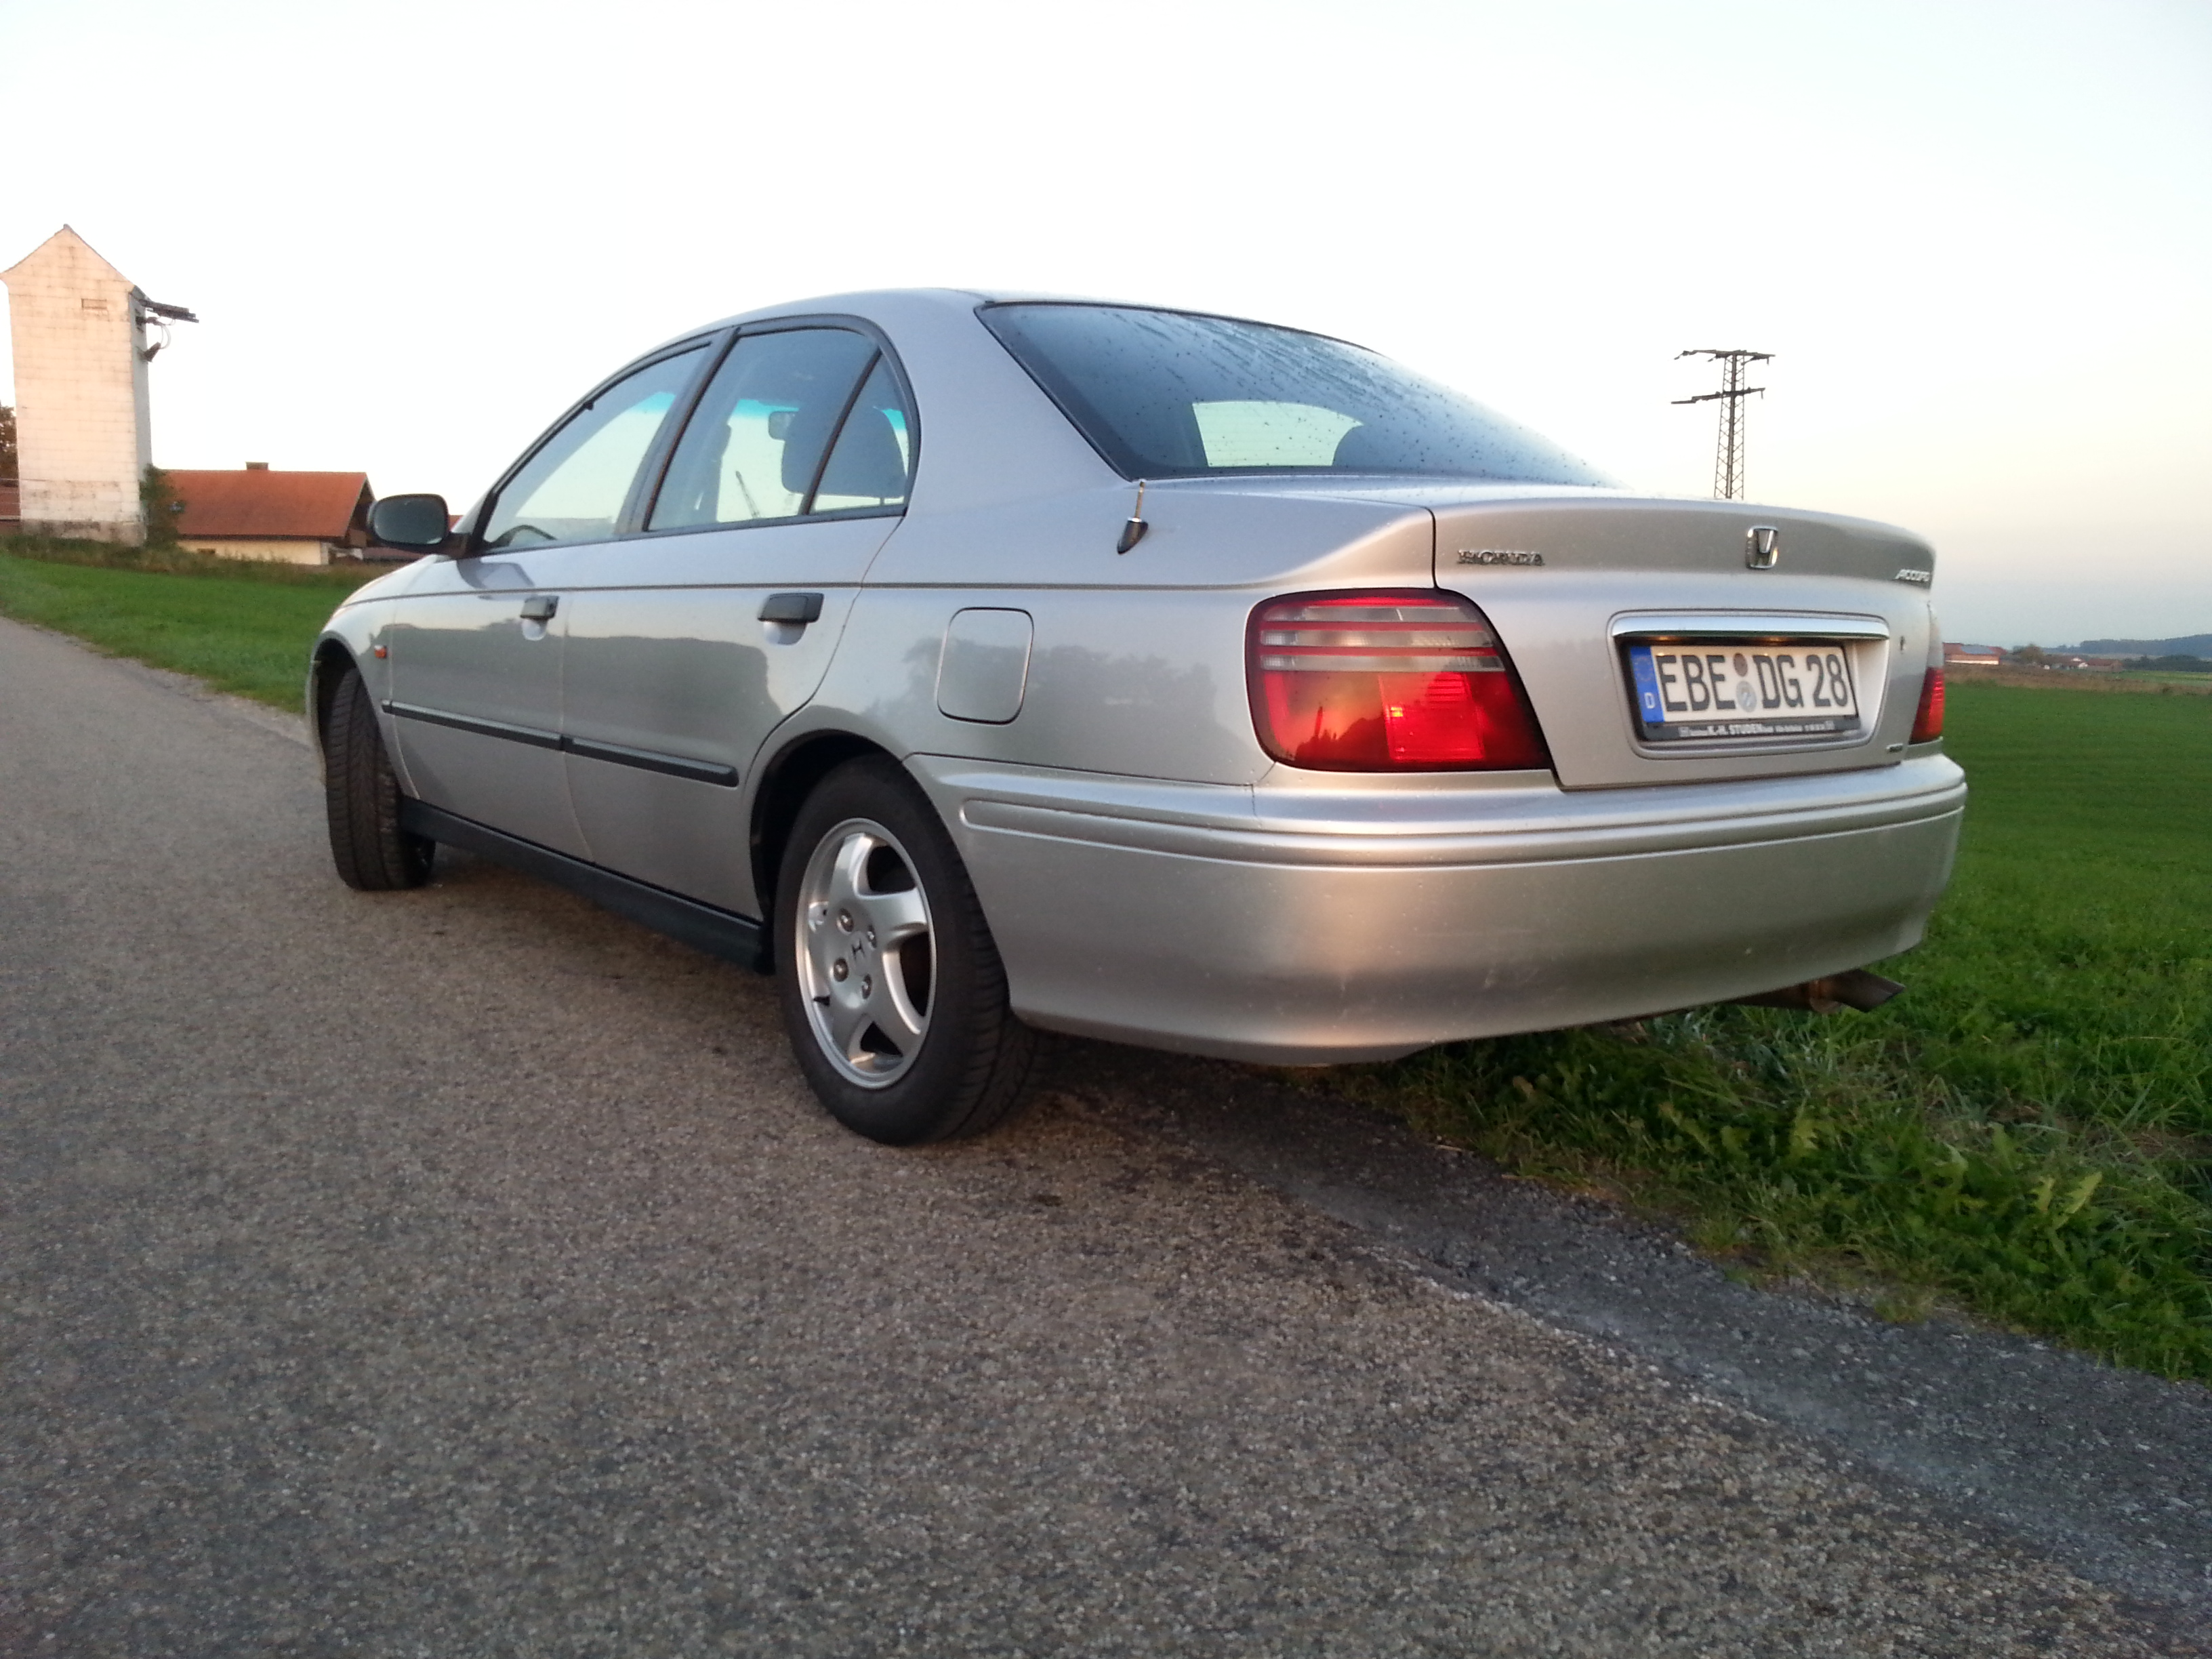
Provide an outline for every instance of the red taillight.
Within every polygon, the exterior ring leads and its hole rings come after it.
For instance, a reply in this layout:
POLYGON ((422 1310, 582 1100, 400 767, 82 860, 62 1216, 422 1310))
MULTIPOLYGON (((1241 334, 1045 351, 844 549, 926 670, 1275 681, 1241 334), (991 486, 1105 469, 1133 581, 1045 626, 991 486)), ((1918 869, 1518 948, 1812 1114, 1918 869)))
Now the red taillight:
POLYGON ((1251 618, 1248 652, 1255 721, 1267 752, 1293 765, 1318 769, 1512 769, 1548 767, 1548 753, 1504 653, 1481 612, 1455 594, 1429 591, 1291 596, 1259 607, 1251 618))
POLYGON ((1944 724, 1945 695, 1943 672, 1940 666, 1929 666, 1925 672, 1910 740, 1915 744, 1935 740, 1942 736, 1944 724))

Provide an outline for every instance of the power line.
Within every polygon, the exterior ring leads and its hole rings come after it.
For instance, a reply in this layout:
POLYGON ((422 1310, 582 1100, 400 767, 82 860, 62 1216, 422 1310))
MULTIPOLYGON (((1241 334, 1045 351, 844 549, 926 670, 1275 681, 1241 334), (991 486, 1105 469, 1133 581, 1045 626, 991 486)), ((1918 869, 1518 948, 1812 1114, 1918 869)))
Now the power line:
POLYGON ((1714 496, 1724 500, 1741 499, 1745 486, 1745 422, 1741 410, 1742 400, 1751 395, 1762 394, 1766 388, 1744 386, 1745 369, 1749 363, 1771 360, 1773 354, 1742 349, 1696 349, 1678 353, 1678 358, 1705 356, 1722 364, 1723 377, 1722 390, 1674 401, 1677 405, 1718 400, 1723 403, 1716 456, 1714 496))

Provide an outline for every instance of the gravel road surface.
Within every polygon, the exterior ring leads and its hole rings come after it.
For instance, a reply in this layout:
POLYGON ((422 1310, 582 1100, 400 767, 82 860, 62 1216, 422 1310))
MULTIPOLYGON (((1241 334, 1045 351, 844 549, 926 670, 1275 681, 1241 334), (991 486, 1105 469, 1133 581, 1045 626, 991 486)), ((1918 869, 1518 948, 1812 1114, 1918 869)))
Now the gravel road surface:
POLYGON ((2202 1652, 2201 1607, 2029 1524, 1912 1484, 1911 1462, 1865 1455, 1720 1360, 1716 1321, 1616 1318, 1552 1261, 1620 1257, 1621 1229, 1554 1202, 1522 1247, 1377 1125, 1234 1069, 1066 1044, 1056 1090, 991 1139, 915 1154, 857 1141, 818 1113, 786 1055, 769 986, 522 878, 449 854, 433 888, 376 898, 349 892, 328 872, 312 761, 289 724, 0 622, 0 1655, 774 1655, 2179 1654, 2202 1652), (1318 1149, 1332 1122, 1364 1150, 1318 1149))

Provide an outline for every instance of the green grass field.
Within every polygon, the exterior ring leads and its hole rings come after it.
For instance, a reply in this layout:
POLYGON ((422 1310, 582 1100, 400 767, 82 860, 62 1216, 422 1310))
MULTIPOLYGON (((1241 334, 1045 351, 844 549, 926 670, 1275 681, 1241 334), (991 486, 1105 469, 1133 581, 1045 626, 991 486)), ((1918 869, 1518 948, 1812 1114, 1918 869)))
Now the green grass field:
POLYGON ((378 572, 235 564, 189 574, 0 553, 0 613, 76 635, 108 652, 198 677, 216 688, 294 711, 301 709, 308 649, 343 594, 378 572))
MULTIPOLYGON (((2212 1381, 2212 696, 2081 694, 2054 676, 2046 685, 1967 683, 1953 687, 1948 741, 1973 787, 1958 873, 1923 948, 1887 966, 1909 991, 1875 1014, 1825 1017, 1730 1006, 1597 1029, 1452 1046, 1392 1065, 1322 1073, 1318 1085, 1353 1092, 1522 1172, 1607 1191, 1678 1220, 1699 1246, 1755 1276, 1800 1275, 1863 1292, 1899 1317, 1942 1303, 2164 1374, 2212 1381)), ((286 708, 298 708, 307 647, 343 590, 374 574, 190 565, 183 572, 114 568, 130 556, 62 548, 70 564, 0 553, 0 611, 286 708)))
POLYGON ((1465 1044, 1349 1073, 1353 1091, 1523 1172, 1598 1187, 1681 1217, 1699 1245, 1753 1272, 1870 1286, 1887 1310, 1907 1316, 1939 1300, 2167 1375, 2212 1380, 2212 698, 2069 695, 2065 690, 1972 684, 1953 690, 1946 745, 1968 771, 1972 793, 1957 874, 1923 947, 1885 966, 1909 991, 1875 1014, 1823 1017, 1740 1007, 1707 1009, 1631 1025, 1465 1044))

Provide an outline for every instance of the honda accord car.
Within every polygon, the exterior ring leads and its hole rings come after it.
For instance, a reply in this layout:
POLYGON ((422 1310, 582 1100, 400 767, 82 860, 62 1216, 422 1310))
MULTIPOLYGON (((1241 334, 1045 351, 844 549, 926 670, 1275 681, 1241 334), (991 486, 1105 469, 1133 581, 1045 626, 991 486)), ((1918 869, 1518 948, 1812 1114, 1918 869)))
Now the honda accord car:
POLYGON ((456 521, 435 495, 386 497, 370 520, 381 544, 423 556, 349 598, 315 645, 308 684, 338 874, 365 891, 422 884, 441 843, 554 880, 703 950, 774 972, 798 1063, 830 1111, 861 1134, 904 1145, 984 1129, 1020 1097, 1042 1030, 1290 1066, 1381 1059, 1449 1041, 1629 1018, 1725 1000, 1863 998, 1866 966, 1916 945, 1950 870, 1966 786, 1941 747, 1942 690, 1929 545, 1903 531, 1847 517, 1628 492, 1530 429, 1364 348, 1303 331, 1174 309, 939 290, 856 294, 763 309, 684 332, 590 389, 456 521))

